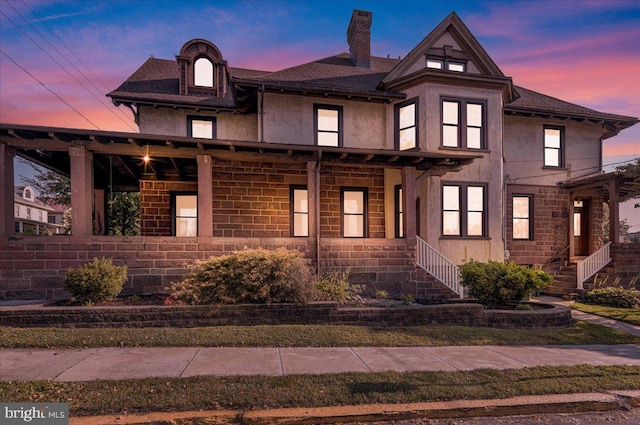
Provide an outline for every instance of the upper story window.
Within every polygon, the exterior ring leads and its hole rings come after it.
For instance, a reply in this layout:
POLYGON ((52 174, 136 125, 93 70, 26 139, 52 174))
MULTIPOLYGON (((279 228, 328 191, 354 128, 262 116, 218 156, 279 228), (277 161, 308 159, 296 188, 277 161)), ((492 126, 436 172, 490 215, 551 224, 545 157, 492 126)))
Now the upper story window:
POLYGON ((413 100, 402 103, 395 106, 395 141, 396 149, 403 150, 413 149, 418 147, 418 107, 417 100, 413 100))
POLYGON ((564 167, 564 127, 544 126, 544 167, 564 167))
POLYGON ((533 195, 513 195, 513 240, 533 240, 533 195))
POLYGON ((471 237, 483 237, 487 235, 487 209, 486 188, 486 184, 469 184, 465 183, 453 184, 442 184, 442 236, 471 237))
POLYGON ((342 237, 362 238, 367 237, 367 189, 363 188, 342 188, 341 193, 342 237))
POLYGON ((214 82, 213 76, 214 76, 213 66, 212 62, 208 59, 204 57, 201 57, 195 60, 194 67, 194 86, 212 87, 214 86, 213 82, 214 82))
POLYGON ((188 116, 188 137, 212 139, 216 138, 216 124, 215 117, 198 117, 188 116))
POLYGON ((31 219, 31 208, 27 207, 26 210, 26 218, 31 219))
POLYGON ((486 128, 485 107, 486 103, 482 101, 476 101, 456 99, 442 99, 442 138, 441 145, 445 147, 469 149, 486 149, 486 128))
POLYGON ((426 67, 430 69, 435 69, 452 71, 457 72, 466 72, 466 64, 463 62, 457 62, 446 60, 435 59, 427 58, 426 61, 426 67))
POLYGON ((308 196, 307 186, 292 186, 290 195, 291 211, 291 235, 295 237, 305 237, 309 236, 309 223, 308 196))
POLYGON ((342 126, 342 106, 330 105, 314 105, 314 113, 315 141, 317 146, 333 146, 335 147, 342 146, 343 133, 342 126))
POLYGON ((20 213, 20 209, 18 205, 15 205, 14 208, 14 215, 15 217, 19 217, 20 216, 19 211, 20 213))

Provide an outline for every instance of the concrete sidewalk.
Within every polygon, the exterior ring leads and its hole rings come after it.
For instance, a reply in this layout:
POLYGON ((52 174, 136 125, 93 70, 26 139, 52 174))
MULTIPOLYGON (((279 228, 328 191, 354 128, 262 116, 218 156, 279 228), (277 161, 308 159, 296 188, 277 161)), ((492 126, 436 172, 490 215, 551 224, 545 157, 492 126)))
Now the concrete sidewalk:
POLYGON ((210 347, 124 348, 57 349, 0 349, 0 380, 9 381, 43 380, 66 381, 86 381, 102 379, 121 379, 155 377, 186 377, 202 375, 226 376, 235 375, 262 375, 279 376, 295 374, 322 374, 348 372, 415 371, 448 371, 482 369, 512 369, 545 365, 640 365, 640 344, 623 345, 553 346, 456 346, 434 347, 344 347, 322 348, 232 348, 210 347))

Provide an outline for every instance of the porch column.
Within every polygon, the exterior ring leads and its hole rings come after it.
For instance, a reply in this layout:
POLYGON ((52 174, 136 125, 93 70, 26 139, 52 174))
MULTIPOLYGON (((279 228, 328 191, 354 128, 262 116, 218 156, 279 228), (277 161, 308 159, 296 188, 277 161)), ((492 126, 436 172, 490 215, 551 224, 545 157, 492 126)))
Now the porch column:
POLYGON ((92 155, 84 146, 73 146, 69 148, 70 164, 71 198, 71 202, 72 216, 71 220, 72 228, 72 235, 77 236, 88 236, 92 235, 92 211, 93 195, 92 188, 93 184, 92 155))
POLYGON ((568 241, 569 245, 569 254, 568 252, 569 259, 569 263, 575 255, 575 248, 574 243, 575 239, 574 230, 574 201, 576 196, 574 192, 571 192, 569 198, 569 203, 568 208, 569 212, 568 216, 569 226, 569 237, 568 241))
POLYGON ((317 161, 307 161, 307 183, 308 205, 308 233, 309 241, 316 241, 318 236, 319 210, 317 203, 318 201, 317 196, 317 192, 319 189, 319 182, 317 179, 316 167, 317 169, 317 161))
POLYGON ((15 151, 13 148, 1 143, 0 146, 0 175, 2 183, 0 187, 0 237, 15 233, 14 202, 14 163, 15 151))
POLYGON ((209 237, 213 237, 213 209, 212 205, 213 197, 212 172, 212 159, 210 155, 197 155, 198 185, 198 194, 197 198, 198 208, 197 218, 198 224, 198 236, 209 237))
POLYGON ((610 219, 609 240, 614 243, 619 243, 619 196, 619 181, 614 177, 607 183, 609 195, 609 211, 610 219))
POLYGON ((404 225, 404 235, 406 239, 410 241, 416 239, 416 231, 417 227, 416 222, 417 219, 416 214, 416 171, 415 167, 403 167, 401 173, 403 194, 401 202, 402 202, 404 225))

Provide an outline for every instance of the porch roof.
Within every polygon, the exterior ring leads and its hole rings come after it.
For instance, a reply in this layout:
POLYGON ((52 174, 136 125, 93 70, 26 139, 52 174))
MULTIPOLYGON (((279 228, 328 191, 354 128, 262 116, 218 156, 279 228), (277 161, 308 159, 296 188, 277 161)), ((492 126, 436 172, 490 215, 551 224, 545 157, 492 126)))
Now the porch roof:
POLYGON ((482 156, 444 152, 404 151, 333 147, 199 138, 50 127, 0 123, 0 142, 13 147, 18 155, 64 175, 69 175, 70 165, 68 151, 71 146, 83 146, 92 153, 96 168, 95 187, 113 186, 114 190, 135 190, 140 179, 197 180, 196 156, 201 155, 210 155, 215 158, 230 160, 301 163, 308 161, 319 161, 331 165, 397 168, 408 166, 439 175, 458 170, 482 156), (152 159, 146 163, 141 159, 147 154, 152 159))
POLYGON ((558 182, 558 186, 569 190, 576 191, 595 189, 600 189, 608 200, 611 196, 610 189, 613 183, 617 184, 618 190, 617 197, 622 201, 628 199, 631 194, 636 192, 640 186, 639 182, 619 171, 580 177, 558 182))

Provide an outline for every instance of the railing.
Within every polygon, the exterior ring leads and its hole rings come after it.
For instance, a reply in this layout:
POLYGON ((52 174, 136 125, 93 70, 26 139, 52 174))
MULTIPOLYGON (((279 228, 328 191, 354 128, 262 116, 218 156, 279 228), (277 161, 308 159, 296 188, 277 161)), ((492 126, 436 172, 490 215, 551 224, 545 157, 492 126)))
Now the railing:
POLYGON ((434 248, 421 238, 417 236, 417 253, 416 264, 425 270, 457 294, 462 298, 464 297, 464 289, 460 282, 459 271, 458 266, 454 264, 434 248))
POLYGON ((582 261, 577 261, 577 289, 584 289, 584 282, 604 267, 612 260, 610 256, 610 251, 611 241, 582 261))

